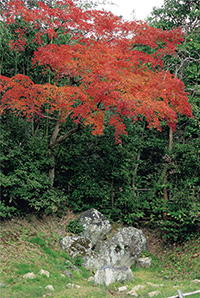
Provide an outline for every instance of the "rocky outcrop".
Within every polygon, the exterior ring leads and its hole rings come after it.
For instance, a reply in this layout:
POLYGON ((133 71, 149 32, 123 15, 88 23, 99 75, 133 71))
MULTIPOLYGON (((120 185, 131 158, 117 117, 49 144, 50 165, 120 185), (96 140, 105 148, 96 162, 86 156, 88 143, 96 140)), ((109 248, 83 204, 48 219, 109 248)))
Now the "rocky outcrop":
POLYGON ((67 236, 61 240, 61 248, 66 251, 69 255, 71 257, 74 259, 77 256, 82 256, 90 255, 91 249, 92 249, 92 245, 90 239, 86 237, 82 236, 67 236))
POLYGON ((86 268, 92 270, 98 268, 104 264, 104 261, 100 254, 98 254, 94 251, 92 249, 92 244, 89 238, 82 236, 67 236, 61 240, 61 247, 67 252, 70 257, 74 259, 78 256, 81 256, 83 260, 83 264, 82 265, 86 268))
POLYGON ((108 219, 98 211, 93 208, 83 213, 80 217, 80 222, 83 226, 84 227, 84 231, 81 236, 84 236, 90 239, 92 246, 92 248, 94 248, 98 242, 107 238, 107 237, 110 233, 112 229, 112 227, 108 219))
POLYGON ((130 268, 125 266, 121 267, 115 267, 108 265, 104 265, 97 270, 94 277, 95 284, 102 285, 104 284, 108 286, 110 284, 116 282, 120 282, 129 281, 133 280, 133 276, 132 272, 130 268))
POLYGON ((131 227, 125 228, 115 233, 113 237, 107 238, 111 230, 111 225, 107 218, 102 215, 101 213, 94 209, 90 209, 89 211, 83 213, 80 218, 80 222, 84 227, 84 233, 80 236, 67 236, 61 240, 61 245, 62 249, 66 250, 70 257, 75 258, 80 255, 83 260, 83 266, 88 269, 94 270, 99 268, 104 265, 108 265, 116 267, 128 266, 129 267, 136 262, 136 261, 140 256, 142 252, 148 249, 147 245, 147 241, 141 230, 131 227))
POLYGON ((107 240, 103 242, 99 248, 99 252, 104 260, 105 264, 116 266, 130 266, 135 263, 137 259, 143 251, 147 250, 148 246, 147 245, 147 241, 142 232, 142 231, 132 227, 128 227, 130 228, 125 228, 115 234, 112 238, 107 240))

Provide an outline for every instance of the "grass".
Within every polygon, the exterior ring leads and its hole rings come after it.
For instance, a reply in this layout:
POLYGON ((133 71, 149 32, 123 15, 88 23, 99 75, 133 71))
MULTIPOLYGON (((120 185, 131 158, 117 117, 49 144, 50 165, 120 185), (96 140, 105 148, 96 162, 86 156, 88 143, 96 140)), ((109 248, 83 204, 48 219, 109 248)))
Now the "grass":
MULTIPOLYGON (((62 298, 67 297, 76 298, 93 298, 128 297, 127 293, 122 293, 117 290, 123 285, 115 283, 107 287, 101 286, 97 286, 92 282, 87 279, 93 274, 86 269, 79 267, 83 272, 72 271, 73 279, 63 275, 64 271, 69 269, 65 261, 70 258, 60 247, 60 240, 67 235, 66 227, 70 220, 74 219, 73 213, 69 213, 61 219, 54 217, 47 217, 40 221, 34 217, 29 217, 23 220, 15 219, 1 224, 1 278, 0 282, 4 285, 0 288, 1 298, 21 298, 49 297, 62 298), (32 272, 36 275, 36 279, 26 280, 22 276, 28 272, 32 272), (41 268, 50 272, 49 278, 44 275, 38 275, 41 268), (67 283, 71 283, 82 286, 80 288, 66 288, 67 283), (56 291, 45 290, 46 285, 52 285, 56 291)), ((200 238, 193 239, 183 245, 168 247, 163 246, 158 237, 146 230, 144 230, 149 242, 150 252, 145 252, 145 256, 151 256, 152 260, 152 264, 151 268, 141 269, 131 266, 135 280, 127 285, 129 291, 136 285, 142 285, 145 287, 137 292, 140 298, 147 298, 150 291, 160 291, 158 298, 166 298, 177 294, 177 288, 184 293, 200 290, 200 284, 192 283, 193 279, 200 279, 200 238), (156 288, 147 282, 155 284, 163 284, 163 286, 156 288)), ((199 298, 200 294, 189 296, 192 298, 199 298)))

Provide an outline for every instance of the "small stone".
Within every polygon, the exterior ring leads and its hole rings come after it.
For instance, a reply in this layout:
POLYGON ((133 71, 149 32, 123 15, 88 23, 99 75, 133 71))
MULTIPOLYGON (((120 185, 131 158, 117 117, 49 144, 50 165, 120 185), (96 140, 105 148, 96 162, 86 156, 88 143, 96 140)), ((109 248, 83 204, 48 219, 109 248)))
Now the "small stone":
POLYGON ((74 287, 74 284, 70 283, 69 283, 65 286, 68 288, 70 288, 74 287))
POLYGON ((48 271, 41 269, 39 273, 41 275, 46 275, 48 278, 50 275, 50 273, 48 271))
POLYGON ((159 291, 152 291, 154 292, 149 292, 148 295, 150 298, 158 295, 162 293, 159 291))
POLYGON ((55 290, 52 285, 47 285, 45 288, 46 290, 55 291, 55 290))
POLYGON ((64 277, 65 277, 65 274, 62 274, 59 276, 64 277))
POLYGON ((127 287, 125 286, 121 286, 123 287, 119 287, 118 290, 119 292, 123 292, 127 290, 127 287))
POLYGON ((23 276, 24 279, 35 279, 36 277, 36 275, 32 272, 30 272, 24 275, 23 276))
POLYGON ((82 270, 81 270, 74 265, 68 260, 66 260, 65 263, 67 265, 67 269, 68 267, 69 269, 79 271, 77 272, 82 273, 82 270))
POLYGON ((135 286, 132 290, 136 291, 144 288, 144 286, 140 285, 136 285, 138 286, 135 286))
POLYGON ((77 288, 81 288, 81 286, 70 283, 69 283, 65 286, 68 288, 75 288, 73 287, 77 288))
POLYGON ((69 276, 68 277, 73 279, 74 278, 72 274, 69 270, 65 270, 64 273, 65 276, 69 276))
POLYGON ((133 289, 126 294, 131 295, 137 297, 138 297, 138 295, 135 290, 133 290, 133 289))
POLYGON ((161 287, 165 285, 161 284, 154 284, 150 282, 147 282, 146 284, 151 286, 154 287, 161 287))
POLYGON ((0 283, 0 287, 4 287, 5 285, 2 283, 0 283))
POLYGON ((88 279, 89 283, 91 281, 94 281, 94 277, 92 276, 91 275, 88 279))
POLYGON ((164 276, 164 277, 162 278, 166 280, 170 278, 170 276, 164 276))
POLYGON ((140 268, 150 267, 151 265, 151 261, 153 260, 149 257, 145 257, 147 258, 138 258, 136 261, 136 266, 140 268))
POLYGON ((194 279, 196 280, 192 280, 191 283, 200 283, 200 280, 198 279, 194 279))

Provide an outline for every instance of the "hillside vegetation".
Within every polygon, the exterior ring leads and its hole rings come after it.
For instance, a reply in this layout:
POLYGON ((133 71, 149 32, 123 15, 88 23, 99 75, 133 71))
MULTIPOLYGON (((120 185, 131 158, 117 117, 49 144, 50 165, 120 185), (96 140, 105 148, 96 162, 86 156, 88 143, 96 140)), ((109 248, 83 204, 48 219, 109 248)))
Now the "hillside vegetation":
MULTIPOLYGON (((74 277, 73 279, 63 275, 65 270, 69 269, 64 261, 69 260, 68 256, 60 247, 60 240, 69 233, 66 228, 69 221, 76 217, 69 211, 62 219, 50 216, 42 219, 38 219, 33 216, 22 219, 15 219, 5 222, 1 226, 1 298, 42 297, 52 297, 61 298, 68 297, 72 298, 79 297, 97 298, 110 297, 128 297, 126 293, 119 293, 118 288, 124 284, 113 284, 107 287, 100 286, 96 286, 93 281, 88 281, 89 277, 95 274, 81 267, 81 259, 79 258, 71 261, 83 272, 71 271, 74 277), (22 276, 28 272, 32 272, 36 275, 35 279, 25 280, 22 276), (44 275, 38 275, 41 269, 47 270, 50 274, 49 278, 44 275), (81 287, 79 288, 66 288, 67 283, 72 283, 81 287), (52 285, 56 291, 51 291, 44 289, 48 285, 52 285)), ((139 284, 145 286, 142 290, 138 291, 139 297, 147 298, 149 292, 158 290, 162 293, 156 297, 169 297, 176 294, 178 288, 183 293, 195 291, 200 289, 200 283, 195 283, 194 279, 200 279, 200 238, 192 239, 183 245, 174 245, 170 247, 165 246, 157 235, 156 231, 143 230, 148 240, 149 246, 149 251, 145 252, 143 256, 152 256, 152 267, 144 269, 132 267, 135 280, 127 284, 129 292, 135 286, 139 284), (158 288, 155 288, 147 284, 149 282, 159 285, 164 284, 158 288)), ((113 224, 113 228, 116 230, 122 227, 118 224, 113 224)), ((198 298, 198 294, 191 297, 198 298)))

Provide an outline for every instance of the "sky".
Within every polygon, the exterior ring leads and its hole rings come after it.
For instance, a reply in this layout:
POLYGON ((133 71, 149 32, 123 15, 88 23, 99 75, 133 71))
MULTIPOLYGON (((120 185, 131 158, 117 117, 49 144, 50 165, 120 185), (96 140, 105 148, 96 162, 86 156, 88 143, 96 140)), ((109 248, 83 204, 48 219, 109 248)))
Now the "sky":
POLYGON ((161 7, 162 4, 163 6, 164 0, 113 0, 111 1, 117 5, 107 5, 109 4, 99 6, 100 9, 104 8, 106 10, 110 11, 114 14, 118 16, 123 16, 123 19, 129 20, 133 20, 132 13, 134 9, 135 13, 136 20, 142 20, 144 21, 145 19, 150 13, 153 9, 153 7, 161 7))

